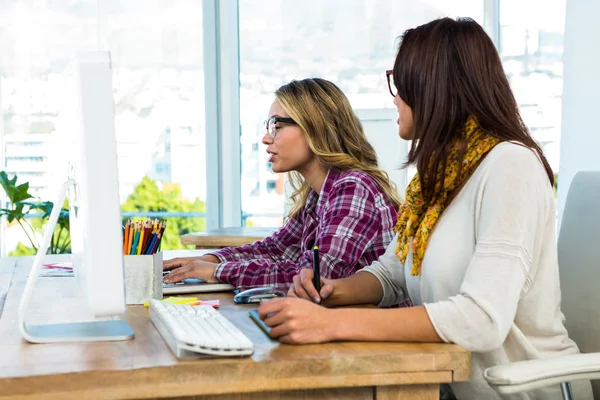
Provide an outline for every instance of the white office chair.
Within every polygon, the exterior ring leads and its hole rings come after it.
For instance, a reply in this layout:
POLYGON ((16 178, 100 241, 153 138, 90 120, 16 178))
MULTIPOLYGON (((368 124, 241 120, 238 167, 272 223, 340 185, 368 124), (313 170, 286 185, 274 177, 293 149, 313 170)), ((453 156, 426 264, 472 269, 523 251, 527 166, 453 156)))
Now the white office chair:
POLYGON ((577 344, 583 354, 546 359, 517 362, 488 368, 484 372, 485 379, 499 394, 509 394, 532 390, 551 385, 561 385, 563 399, 568 400, 574 399, 569 382, 582 379, 591 379, 595 398, 600 398, 600 381, 592 381, 600 378, 600 191, 600 171, 585 171, 576 174, 571 184, 566 201, 558 242, 558 256, 561 282, 562 302, 561 308, 565 315, 569 335, 577 344))

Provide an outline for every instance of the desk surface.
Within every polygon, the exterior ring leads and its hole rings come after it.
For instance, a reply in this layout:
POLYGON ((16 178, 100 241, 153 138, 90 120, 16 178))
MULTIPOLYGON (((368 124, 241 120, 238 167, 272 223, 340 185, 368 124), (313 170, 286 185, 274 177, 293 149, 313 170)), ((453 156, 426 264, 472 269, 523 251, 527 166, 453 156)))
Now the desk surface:
MULTIPOLYGON (((149 320, 147 307, 129 306, 124 317, 132 326, 136 335, 134 340, 118 342, 86 343, 30 344, 22 339, 17 328, 18 305, 32 258, 16 258, 0 258, 0 299, 2 295, 3 277, 9 274, 12 278, 0 322, 0 399, 81 399, 109 398, 114 399, 168 398, 183 396, 210 396, 217 399, 302 398, 372 398, 378 389, 378 398, 386 398, 386 389, 395 388, 405 394, 396 398, 431 398, 439 383, 466 380, 470 371, 470 357, 467 351, 455 345, 433 344, 343 342, 320 345, 297 346, 280 344, 269 339, 248 316, 248 311, 256 306, 234 305, 231 293, 202 294, 197 296, 206 299, 217 298, 221 300, 221 312, 248 336, 256 346, 253 357, 213 359, 181 362, 176 359, 149 320), (8 272, 14 264, 14 273, 8 272)), ((77 316, 90 319, 80 308, 73 278, 39 278, 28 320, 34 322, 62 322, 77 316)))
POLYGON ((275 232, 278 228, 250 228, 228 227, 219 229, 202 232, 190 233, 181 236, 181 243, 187 245, 193 245, 197 248, 216 248, 234 246, 239 246, 261 240, 275 232))

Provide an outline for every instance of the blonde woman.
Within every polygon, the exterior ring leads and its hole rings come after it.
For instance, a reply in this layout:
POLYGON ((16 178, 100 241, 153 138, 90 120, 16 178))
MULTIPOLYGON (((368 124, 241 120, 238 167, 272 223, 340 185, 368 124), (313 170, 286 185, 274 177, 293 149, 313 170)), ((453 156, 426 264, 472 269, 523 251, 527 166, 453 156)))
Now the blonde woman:
POLYGON ((313 246, 319 246, 321 275, 326 278, 340 278, 348 276, 377 260, 391 241, 400 199, 386 173, 379 169, 375 151, 366 138, 361 123, 354 113, 347 98, 337 86, 326 80, 314 78, 290 82, 277 90, 266 121, 266 132, 263 139, 274 172, 280 173, 289 172, 295 189, 292 196, 293 207, 284 225, 271 236, 249 245, 226 248, 205 256, 190 258, 178 258, 164 262, 164 269, 173 271, 164 279, 167 284, 191 277, 213 282, 224 282, 243 288, 269 285, 288 288, 302 268, 313 268, 313 246))

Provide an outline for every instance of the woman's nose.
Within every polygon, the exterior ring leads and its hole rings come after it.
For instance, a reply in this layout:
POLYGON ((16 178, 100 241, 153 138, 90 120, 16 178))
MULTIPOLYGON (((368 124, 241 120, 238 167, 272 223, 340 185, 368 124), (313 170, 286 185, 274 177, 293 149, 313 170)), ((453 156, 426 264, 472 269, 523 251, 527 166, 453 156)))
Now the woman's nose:
POLYGON ((273 138, 271 136, 268 132, 266 132, 262 139, 262 143, 266 145, 273 143, 273 138))

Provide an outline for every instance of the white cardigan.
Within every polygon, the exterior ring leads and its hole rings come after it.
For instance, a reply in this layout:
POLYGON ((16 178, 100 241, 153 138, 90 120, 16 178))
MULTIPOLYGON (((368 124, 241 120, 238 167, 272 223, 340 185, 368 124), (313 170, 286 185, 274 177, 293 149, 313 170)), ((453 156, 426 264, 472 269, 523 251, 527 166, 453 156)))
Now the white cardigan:
MULTIPOLYGON (((554 194, 543 166, 533 151, 514 143, 500 143, 488 154, 441 216, 430 236, 419 276, 411 277, 412 254, 407 255, 406 268, 395 255, 397 237, 391 242, 385 254, 370 266, 360 270, 374 274, 382 284, 384 294, 380 307, 399 303, 408 296, 415 305, 424 305, 438 335, 446 342, 458 344, 472 352, 471 376, 470 381, 451 385, 458 400, 501 399, 485 381, 482 374, 485 368, 514 361, 544 358, 578 353, 577 345, 568 337, 560 307, 560 293, 555 225, 556 216, 554 194)), ((544 391, 537 391, 504 398, 525 399, 561 399, 558 386, 544 391)), ((591 386, 587 380, 573 386, 577 399, 592 399, 591 386)))

